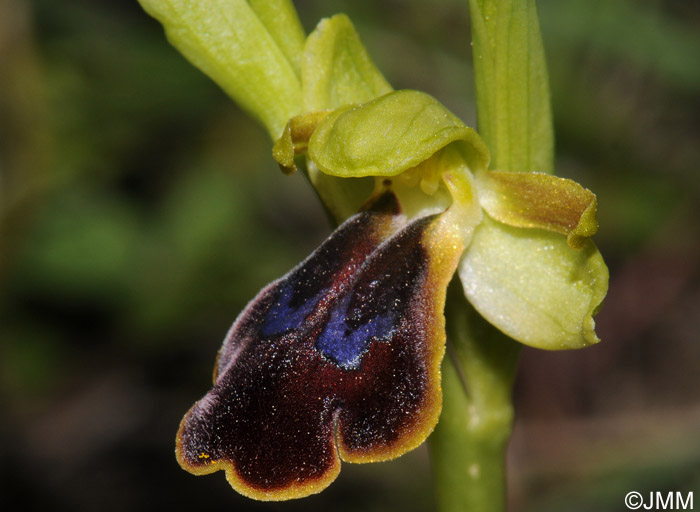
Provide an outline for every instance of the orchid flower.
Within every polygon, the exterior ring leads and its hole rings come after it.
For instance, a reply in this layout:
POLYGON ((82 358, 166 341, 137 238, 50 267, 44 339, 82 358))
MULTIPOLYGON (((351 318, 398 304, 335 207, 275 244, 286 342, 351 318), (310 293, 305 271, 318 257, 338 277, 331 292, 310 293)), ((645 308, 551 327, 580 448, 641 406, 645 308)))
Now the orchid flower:
POLYGON ((273 156, 288 175, 300 167, 339 226, 319 248, 285 276, 264 288, 234 321, 217 356, 212 389, 187 412, 178 430, 176 454, 181 467, 197 475, 223 470, 234 489, 255 499, 274 500, 302 497, 322 490, 337 477, 341 462, 372 462, 392 459, 420 445, 435 427, 441 411, 441 365, 446 343, 444 310, 448 285, 457 273, 466 298, 485 319, 510 337, 526 345, 549 350, 580 348, 597 342, 593 318, 607 290, 607 268, 590 238, 597 230, 595 195, 575 182, 531 169, 514 172, 489 169, 489 150, 481 137, 430 95, 412 90, 394 91, 373 64, 348 18, 341 14, 322 21, 306 39, 288 1, 140 0, 145 9, 162 22, 172 43, 266 126, 274 140, 273 156))

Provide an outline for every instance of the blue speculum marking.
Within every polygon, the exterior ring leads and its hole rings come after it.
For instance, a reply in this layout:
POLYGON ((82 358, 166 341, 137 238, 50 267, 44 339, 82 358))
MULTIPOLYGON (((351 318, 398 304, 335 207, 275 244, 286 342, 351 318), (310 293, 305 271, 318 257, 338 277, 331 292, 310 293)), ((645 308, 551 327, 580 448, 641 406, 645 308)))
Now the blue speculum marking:
POLYGON ((328 321, 317 341, 317 349, 324 355, 344 369, 355 369, 359 368, 362 355, 367 351, 372 340, 388 339, 393 331, 395 320, 390 312, 384 312, 370 318, 366 322, 356 326, 348 325, 347 315, 353 294, 348 294, 332 312, 328 321))
POLYGON ((294 330, 301 328, 309 314, 313 311, 325 290, 321 290, 319 294, 306 300, 296 301, 300 303, 296 307, 293 303, 295 288, 295 280, 290 280, 283 284, 279 291, 276 301, 268 311, 260 328, 261 335, 266 336, 271 336, 294 330))

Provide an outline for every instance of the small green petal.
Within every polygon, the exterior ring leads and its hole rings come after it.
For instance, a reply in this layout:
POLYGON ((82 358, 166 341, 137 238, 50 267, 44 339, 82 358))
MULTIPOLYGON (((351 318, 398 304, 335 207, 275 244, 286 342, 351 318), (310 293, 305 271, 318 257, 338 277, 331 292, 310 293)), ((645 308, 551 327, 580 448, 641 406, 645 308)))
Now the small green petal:
POLYGON ((512 226, 538 228, 566 235, 568 243, 572 248, 579 249, 586 245, 587 238, 593 236, 597 230, 596 210, 597 200, 595 194, 574 181, 542 173, 530 173, 495 171, 482 171, 476 175, 480 204, 494 219, 512 226))
POLYGON ((441 149, 453 142, 460 141, 458 148, 472 171, 486 168, 488 161, 488 149, 474 130, 466 126, 433 97, 418 91, 404 90, 390 93, 364 104, 336 110, 321 122, 312 136, 308 146, 309 156, 322 172, 342 177, 383 176, 395 176, 427 159, 441 149))
POLYGON ((302 66, 303 100, 304 111, 309 112, 335 108, 349 104, 364 103, 393 90, 373 63, 348 17, 341 14, 321 21, 308 38, 305 48, 302 66))
POLYGON ((307 148, 309 140, 318 123, 328 115, 331 111, 318 111, 296 116, 289 120, 281 136, 275 143, 273 147, 273 157, 278 163, 282 171, 286 174, 292 174, 297 168, 294 159, 296 155, 304 152, 307 148))
MULTIPOLYGON (((280 23, 273 21, 270 9, 264 9, 262 20, 248 2, 243 0, 138 0, 144 9, 163 24, 169 41, 191 62, 211 78, 243 108, 261 121, 273 138, 278 138, 288 119, 299 113, 301 105, 301 90, 300 81, 295 71, 294 61, 297 57, 289 59, 296 51, 292 42, 297 40, 300 27, 290 28, 288 34, 271 34, 269 29, 279 29, 280 23), (278 44, 288 45, 283 50, 278 44)), ((291 23, 289 16, 284 18, 291 23)))
POLYGON ((459 273, 467 298, 488 321, 515 340, 537 348, 555 350, 579 348, 598 342, 593 317, 607 292, 608 271, 598 250, 590 239, 582 250, 572 250, 563 236, 543 230, 511 227, 493 220, 485 216, 460 264, 459 273))

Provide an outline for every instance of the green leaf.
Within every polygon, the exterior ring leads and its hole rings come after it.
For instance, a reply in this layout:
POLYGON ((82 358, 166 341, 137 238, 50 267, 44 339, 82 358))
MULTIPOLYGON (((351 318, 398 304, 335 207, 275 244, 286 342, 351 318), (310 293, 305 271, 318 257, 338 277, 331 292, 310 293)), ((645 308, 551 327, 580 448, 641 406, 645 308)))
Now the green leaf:
POLYGON ((542 230, 511 227, 486 217, 476 230, 471 244, 460 264, 459 273, 467 298, 482 316, 507 335, 524 344, 548 350, 579 348, 598 342, 593 317, 607 292, 608 272, 601 255, 590 240, 582 250, 570 249, 564 236, 542 230))
POLYGON ((364 103, 393 90, 373 63, 348 17, 341 14, 321 21, 309 37, 305 47, 302 67, 303 99, 304 112, 311 112, 328 109, 334 109, 347 104, 364 103))
POLYGON ((246 0, 138 0, 144 9, 163 24, 169 41, 191 62, 211 78, 242 107, 263 123, 272 137, 276 139, 282 131, 288 119, 299 113, 301 105, 301 85, 294 66, 298 66, 300 26, 288 2, 274 2, 282 8, 275 13, 271 7, 255 2, 257 13, 246 0))
POLYGON ((534 0, 469 0, 472 32, 476 94, 479 131, 492 153, 492 168, 508 171, 530 171, 553 172, 553 137, 547 69, 534 0))
POLYGON ((327 116, 318 126, 310 139, 308 147, 309 156, 322 172, 342 177, 381 176, 394 176, 426 160, 438 151, 453 142, 459 142, 458 147, 464 159, 472 170, 484 169, 488 162, 488 152, 482 140, 474 130, 466 126, 433 97, 417 91, 405 90, 390 93, 362 105, 341 108, 327 116))

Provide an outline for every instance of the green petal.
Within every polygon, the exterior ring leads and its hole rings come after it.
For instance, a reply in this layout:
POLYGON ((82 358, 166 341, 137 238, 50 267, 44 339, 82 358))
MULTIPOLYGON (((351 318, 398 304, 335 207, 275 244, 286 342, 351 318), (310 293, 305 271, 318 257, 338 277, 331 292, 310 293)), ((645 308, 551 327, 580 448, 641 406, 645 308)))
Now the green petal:
MULTIPOLYGON (((283 17, 275 19, 270 8, 262 8, 257 1, 255 11, 246 0, 139 0, 144 9, 163 24, 169 41, 191 62, 211 78, 243 108, 261 121, 273 138, 278 138, 288 119, 299 113, 301 106, 301 85, 295 69, 298 56, 300 25, 290 5, 274 14, 283 17), (284 28, 284 32, 272 35, 270 30, 277 32, 284 28)), ((289 2, 276 2, 283 6, 289 2)))
POLYGON ((309 37, 305 47, 302 67, 303 101, 304 112, 310 112, 335 108, 349 104, 364 103, 393 90, 373 63, 348 17, 341 14, 321 21, 309 37))
POLYGON ((438 151, 452 142, 459 141, 458 148, 472 171, 486 168, 488 161, 488 149, 474 130, 466 126, 433 97, 418 91, 404 90, 390 93, 362 105, 346 107, 335 111, 321 122, 309 141, 308 151, 311 158, 321 171, 331 175, 344 177, 379 176, 395 176, 427 159, 438 151))
POLYGON ((585 247, 588 238, 594 235, 597 230, 596 210, 597 200, 595 194, 572 180, 535 172, 530 173, 497 171, 484 171, 477 174, 476 180, 479 191, 479 199, 482 206, 494 219, 512 226, 539 228, 566 235, 568 243, 572 248, 579 249, 585 247))
POLYGON ((460 264, 459 273, 467 298, 486 319, 509 336, 527 345, 550 350, 579 348, 598 342, 593 317, 607 292, 608 271, 598 250, 590 239, 582 250, 574 250, 569 247, 564 236, 542 230, 511 227, 486 217, 476 230, 473 239, 460 264))
POLYGON ((281 136, 275 143, 273 147, 273 157, 278 163, 282 171, 287 174, 295 172, 297 168, 294 159, 296 155, 305 151, 308 145, 309 140, 318 123, 328 115, 331 111, 317 111, 303 114, 290 119, 284 129, 281 136))

